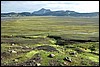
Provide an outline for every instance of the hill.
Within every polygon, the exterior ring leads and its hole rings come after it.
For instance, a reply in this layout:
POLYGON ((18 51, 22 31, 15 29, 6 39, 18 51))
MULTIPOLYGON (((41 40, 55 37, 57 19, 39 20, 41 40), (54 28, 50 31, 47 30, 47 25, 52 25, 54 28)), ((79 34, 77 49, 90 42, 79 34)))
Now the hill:
POLYGON ((1 13, 1 17, 6 17, 19 16, 65 16, 78 17, 99 17, 99 12, 85 13, 81 13, 73 11, 68 10, 64 11, 65 10, 52 11, 49 9, 45 9, 43 8, 37 11, 31 12, 33 13, 28 12, 14 13, 15 12, 5 13, 1 13))

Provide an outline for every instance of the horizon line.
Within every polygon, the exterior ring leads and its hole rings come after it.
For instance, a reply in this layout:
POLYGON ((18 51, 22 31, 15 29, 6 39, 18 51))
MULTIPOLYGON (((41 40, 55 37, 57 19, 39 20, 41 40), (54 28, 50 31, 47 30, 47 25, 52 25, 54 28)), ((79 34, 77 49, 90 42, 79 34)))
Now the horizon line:
MULTIPOLYGON (((0 12, 3 13, 18 13, 27 12, 32 13, 36 11, 31 12, 32 11, 23 11, 19 12, 15 11, 11 11, 9 12, 0 12)), ((76 12, 78 11, 70 10, 53 10, 49 9, 51 11, 72 11, 76 12)), ((80 13, 95 13, 93 12, 77 12, 80 13)), ((38 10, 37 11, 38 11, 42 9, 44 9, 46 8, 42 8, 38 10)), ((99 11, 98 10, 98 12, 99 12, 99 11)), ((47 10, 47 9, 46 9, 46 10, 47 10)))

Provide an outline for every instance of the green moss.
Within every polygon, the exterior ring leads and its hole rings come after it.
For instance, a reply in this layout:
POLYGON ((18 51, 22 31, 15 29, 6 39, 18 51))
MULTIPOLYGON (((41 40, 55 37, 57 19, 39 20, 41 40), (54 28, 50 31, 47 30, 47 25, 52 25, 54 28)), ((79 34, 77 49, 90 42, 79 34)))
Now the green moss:
POLYGON ((78 55, 82 56, 81 57, 89 59, 92 61, 97 62, 99 62, 99 56, 95 55, 96 54, 87 53, 83 53, 78 55))
POLYGON ((57 62, 62 64, 63 66, 63 62, 66 62, 62 59, 67 56, 72 58, 72 62, 70 63, 66 61, 68 64, 68 66, 92 66, 92 63, 89 63, 89 61, 97 62, 98 64, 99 60, 99 56, 95 54, 91 53, 90 54, 91 50, 89 49, 91 46, 95 46, 95 51, 93 52, 99 54, 99 42, 92 42, 82 43, 68 44, 63 46, 55 45, 56 41, 53 39, 48 38, 48 33, 49 35, 53 35, 60 36, 61 38, 85 40, 91 39, 89 40, 99 40, 99 22, 98 18, 77 18, 59 17, 45 17, 37 16, 35 17, 20 17, 19 19, 10 21, 2 21, 1 23, 1 38, 1 42, 3 42, 1 45, 1 52, 6 52, 10 49, 16 50, 18 52, 24 51, 28 49, 22 49, 17 47, 21 46, 23 47, 27 46, 30 47, 29 52, 22 53, 16 54, 12 54, 8 57, 6 57, 0 62, 10 65, 11 63, 15 64, 13 60, 19 57, 22 57, 15 63, 22 63, 32 58, 36 53, 40 53, 42 58, 41 65, 46 66, 50 65, 48 63, 52 60, 57 61, 57 62), (32 48, 34 48, 38 46, 42 46, 43 45, 48 45, 52 46, 58 50, 60 52, 48 52, 41 50, 32 50, 32 48), (75 51, 76 48, 80 48, 79 49, 84 51, 84 53, 77 53, 77 57, 75 56, 70 55, 69 53, 75 51), (49 58, 48 55, 52 53, 56 55, 55 56, 54 58, 49 58), (13 42, 11 41, 18 43, 13 46, 11 46, 11 44, 6 43, 9 42, 13 42), (15 37, 16 36, 25 36, 23 37, 15 37), (12 34, 14 37, 11 36, 12 34), (2 36, 6 36, 4 37, 2 37, 2 36), (5 41, 5 45, 4 43, 5 41))
POLYGON ((31 58, 33 56, 35 56, 33 55, 39 52, 40 51, 36 51, 34 50, 29 52, 25 55, 27 58, 31 58))

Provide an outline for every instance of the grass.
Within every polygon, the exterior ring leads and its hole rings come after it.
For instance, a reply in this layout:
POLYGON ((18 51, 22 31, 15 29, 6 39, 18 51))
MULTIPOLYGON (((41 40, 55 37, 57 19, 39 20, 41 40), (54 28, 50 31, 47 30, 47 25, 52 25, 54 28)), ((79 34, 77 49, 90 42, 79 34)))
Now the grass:
POLYGON ((29 52, 25 55, 27 58, 31 58, 34 54, 38 53, 38 51, 33 51, 35 50, 29 52))
POLYGON ((87 19, 83 18, 69 18, 63 17, 65 18, 55 17, 33 17, 29 18, 31 17, 27 17, 25 18, 21 19, 23 18, 21 18, 16 21, 11 22, 11 21, 5 23, 1 23, 1 33, 3 33, 3 35, 9 35, 7 34, 14 35, 22 35, 20 34, 27 35, 31 35, 40 34, 44 34, 46 35, 48 33, 53 34, 55 33, 56 35, 65 34, 72 34, 74 31, 74 33, 81 32, 85 32, 89 33, 87 32, 91 33, 94 32, 98 32, 99 30, 99 29, 98 25, 93 25, 93 24, 97 24, 97 20, 99 19, 94 18, 95 21, 96 19, 95 23, 94 23, 93 19, 89 18, 88 19, 86 18, 87 19), (88 24, 90 25, 86 25, 88 26, 81 24, 82 25, 78 25, 78 23, 83 23, 88 24), (70 22, 69 24, 66 22, 70 22), (81 22, 83 21, 84 19, 84 22, 81 22), (25 19, 27 18, 28 20, 25 19), (80 21, 81 19, 82 21, 80 21), (37 20, 38 19, 40 20, 37 20))
POLYGON ((89 53, 84 53, 79 55, 82 56, 84 58, 90 59, 90 60, 95 62, 99 62, 99 56, 89 53))
POLYGON ((62 66, 94 66, 98 66, 99 60, 99 42, 90 42, 80 43, 66 44, 62 46, 55 44, 58 41, 54 39, 52 39, 47 37, 48 35, 59 36, 64 39, 69 39, 84 40, 88 40, 99 41, 99 19, 97 18, 77 18, 71 17, 73 18, 67 17, 60 17, 52 16, 54 17, 46 16, 47 17, 43 16, 34 16, 32 17, 20 17, 16 19, 10 20, 6 20, 1 22, 1 52, 7 54, 9 54, 9 56, 5 57, 1 55, 4 58, 0 60, 5 66, 10 65, 11 67, 12 63, 14 66, 16 63, 20 64, 26 62, 24 61, 29 61, 35 54, 40 53, 42 58, 43 58, 41 62, 41 66, 49 66, 51 63, 52 65, 54 64, 57 66, 61 65, 62 66), (38 50, 36 49, 34 50, 32 49, 38 46, 42 46, 44 45, 52 46, 55 48, 60 52, 50 52, 42 50, 38 50), (70 62, 62 60, 66 57, 70 57, 72 60, 72 62, 70 62), (8 52, 8 50, 15 50, 19 53, 17 54, 13 54, 8 52), (55 57, 53 58, 49 58, 48 55, 53 53, 54 55, 55 53, 55 57), (92 51, 95 53, 92 53, 90 47, 93 47, 91 46, 95 46, 95 51, 92 51), (76 56, 70 55, 70 52, 75 52, 77 53, 76 56), (83 51, 84 52, 78 53, 78 52, 76 49, 83 51), (13 60, 17 59, 15 58, 19 58, 17 62, 14 62, 13 60), (15 43, 16 44, 12 46, 11 43, 15 43), (66 65, 64 64, 65 61, 68 64, 66 65), (28 46, 29 48, 29 49, 25 47, 28 46))

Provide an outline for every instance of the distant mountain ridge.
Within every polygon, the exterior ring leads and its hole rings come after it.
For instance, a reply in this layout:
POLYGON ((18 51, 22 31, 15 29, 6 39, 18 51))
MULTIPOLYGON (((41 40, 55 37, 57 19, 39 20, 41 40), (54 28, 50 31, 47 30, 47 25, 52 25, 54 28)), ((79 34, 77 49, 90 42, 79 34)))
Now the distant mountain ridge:
POLYGON ((81 13, 73 11, 68 10, 64 11, 65 10, 52 11, 49 9, 45 9, 43 8, 37 11, 31 12, 33 13, 28 12, 14 13, 15 12, 5 13, 1 13, 1 17, 6 17, 19 16, 66 16, 79 17, 99 17, 99 12, 83 13, 81 13))

